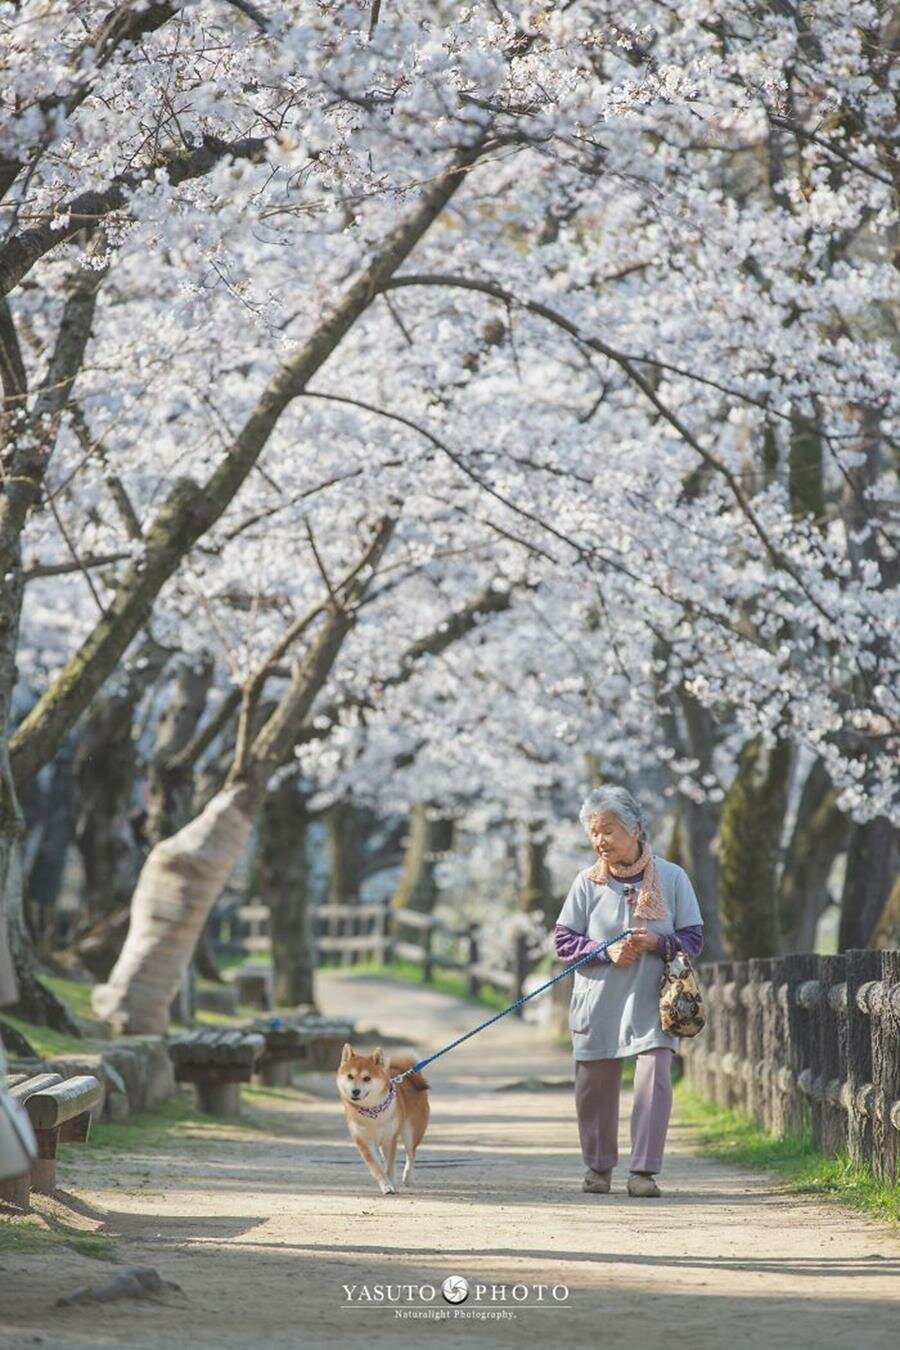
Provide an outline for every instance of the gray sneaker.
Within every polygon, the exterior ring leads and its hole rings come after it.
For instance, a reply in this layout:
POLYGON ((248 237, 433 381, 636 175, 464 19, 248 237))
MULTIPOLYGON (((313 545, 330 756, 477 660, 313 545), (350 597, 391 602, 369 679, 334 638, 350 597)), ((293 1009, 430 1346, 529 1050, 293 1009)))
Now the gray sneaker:
POLYGON ((602 1171, 598 1171, 588 1168, 585 1174, 582 1187, 582 1191, 593 1193, 609 1193, 611 1184, 612 1166, 602 1171))
POLYGON ((629 1173, 627 1180, 627 1192, 629 1196, 638 1197, 653 1197, 660 1196, 661 1192, 652 1175, 645 1173, 629 1173))

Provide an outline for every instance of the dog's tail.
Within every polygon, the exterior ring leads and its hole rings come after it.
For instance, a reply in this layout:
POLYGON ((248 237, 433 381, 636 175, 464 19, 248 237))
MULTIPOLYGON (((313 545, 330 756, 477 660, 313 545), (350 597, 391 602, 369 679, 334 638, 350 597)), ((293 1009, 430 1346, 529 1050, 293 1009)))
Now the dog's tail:
MULTIPOLYGON (((417 1062, 415 1056, 406 1056, 392 1057, 388 1066, 393 1074, 404 1072, 417 1062)), ((419 1069, 405 1077, 402 1083, 409 1083, 418 1091, 428 1090, 431 1086, 419 1069)))

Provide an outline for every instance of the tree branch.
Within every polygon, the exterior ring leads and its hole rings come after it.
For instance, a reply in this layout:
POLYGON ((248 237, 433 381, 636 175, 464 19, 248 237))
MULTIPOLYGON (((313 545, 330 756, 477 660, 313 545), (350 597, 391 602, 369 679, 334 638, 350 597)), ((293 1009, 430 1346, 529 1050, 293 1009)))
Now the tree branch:
POLYGON ((16 730, 10 746, 17 782, 28 781, 53 754, 59 742, 113 670, 121 655, 150 616, 156 596, 184 557, 226 509, 253 468, 283 412, 332 353, 438 217, 482 154, 488 135, 483 131, 472 144, 457 152, 451 164, 431 183, 416 205, 387 236, 375 256, 304 345, 271 378, 243 426, 216 469, 202 486, 189 479, 179 479, 145 536, 145 553, 123 578, 109 610, 16 730))
POLYGON ((259 163, 266 159, 266 138, 247 138, 229 143, 207 134, 201 146, 186 154, 180 149, 173 149, 146 166, 118 175, 103 191, 88 191, 60 205, 41 224, 11 237, 0 249, 0 294, 7 295, 44 255, 113 212, 127 207, 132 194, 144 184, 152 181, 160 168, 165 169, 173 186, 208 175, 225 157, 259 163))

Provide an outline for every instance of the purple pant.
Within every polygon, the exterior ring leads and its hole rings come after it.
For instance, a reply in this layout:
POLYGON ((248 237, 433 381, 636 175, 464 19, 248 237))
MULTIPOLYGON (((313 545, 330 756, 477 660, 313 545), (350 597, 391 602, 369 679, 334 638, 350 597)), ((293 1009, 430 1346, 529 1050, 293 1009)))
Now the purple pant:
MULTIPOLYGON (((618 1164, 619 1099, 623 1059, 575 1060, 575 1100, 584 1164, 598 1172, 618 1164)), ((630 1122, 631 1144, 631 1171, 660 1172, 672 1100, 671 1066, 675 1054, 669 1047, 657 1047, 636 1055, 632 1109, 630 1122)))

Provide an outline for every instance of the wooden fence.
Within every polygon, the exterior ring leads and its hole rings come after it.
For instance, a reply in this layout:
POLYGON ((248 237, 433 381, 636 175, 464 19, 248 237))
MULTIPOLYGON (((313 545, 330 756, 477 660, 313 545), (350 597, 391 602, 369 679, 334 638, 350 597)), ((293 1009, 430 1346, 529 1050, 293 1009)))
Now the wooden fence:
POLYGON ((377 904, 319 905, 311 912, 318 965, 331 960, 345 965, 368 959, 382 963, 395 959, 408 961, 421 966, 424 980, 430 982, 436 969, 464 972, 469 995, 477 996, 483 985, 502 991, 514 1002, 522 997, 524 982, 533 964, 524 934, 515 934, 512 968, 507 970, 491 966, 480 959, 480 928, 475 922, 459 928, 452 927, 433 915, 377 904))
POLYGON ((681 1038, 680 1046, 687 1082, 700 1094, 746 1114, 774 1136, 809 1132, 817 1149, 831 1158, 845 1145, 854 1164, 868 1167, 880 1181, 896 1183, 900 1164, 900 952, 865 949, 828 957, 810 954, 735 962, 698 963, 697 968, 707 1006, 707 1027, 695 1038, 681 1038))

